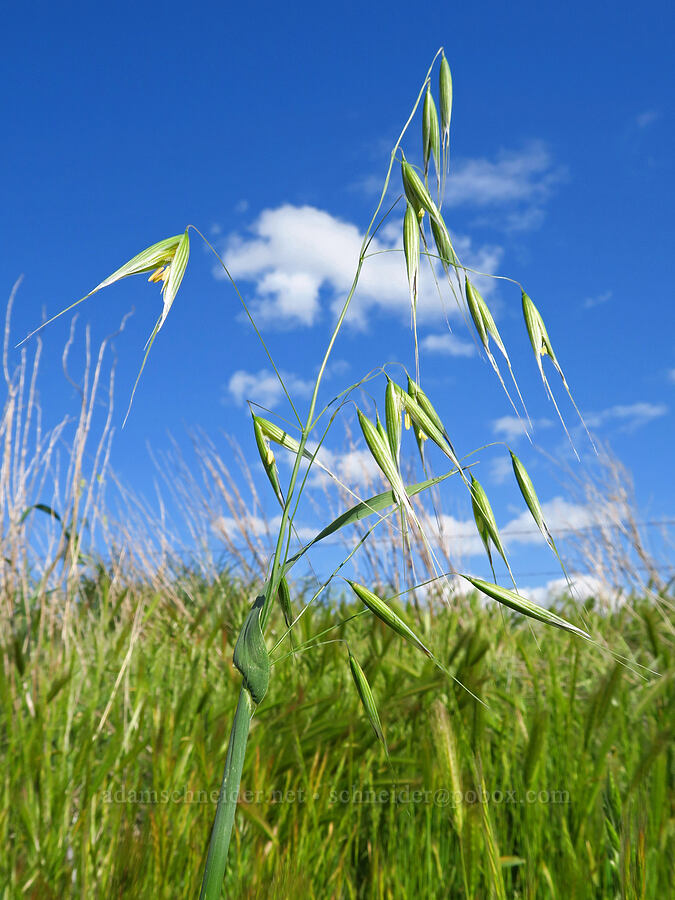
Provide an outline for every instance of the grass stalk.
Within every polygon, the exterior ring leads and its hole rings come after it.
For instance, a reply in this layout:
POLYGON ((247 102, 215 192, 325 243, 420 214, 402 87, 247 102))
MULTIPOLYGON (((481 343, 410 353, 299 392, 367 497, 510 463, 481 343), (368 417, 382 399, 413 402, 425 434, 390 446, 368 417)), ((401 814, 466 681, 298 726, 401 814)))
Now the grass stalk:
POLYGON ((220 898, 231 836, 237 805, 242 773, 251 721, 254 710, 254 703, 248 690, 242 685, 229 739, 224 771, 217 807, 210 838, 209 847, 200 894, 200 900, 216 900, 220 898))

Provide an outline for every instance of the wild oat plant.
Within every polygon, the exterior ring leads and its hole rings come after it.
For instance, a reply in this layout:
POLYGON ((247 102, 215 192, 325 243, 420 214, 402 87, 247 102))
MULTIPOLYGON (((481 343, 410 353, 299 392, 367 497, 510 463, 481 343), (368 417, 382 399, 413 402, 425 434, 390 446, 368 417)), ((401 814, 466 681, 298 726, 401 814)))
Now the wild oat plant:
MULTIPOLYGON (((488 496, 473 472, 472 456, 457 453, 453 439, 423 386, 417 340, 418 285, 421 266, 428 267, 439 294, 449 290, 500 384, 507 399, 529 430, 531 425, 504 341, 489 307, 475 284, 484 276, 463 264, 455 250, 442 208, 446 179, 452 176, 449 164, 453 82, 448 61, 439 49, 429 69, 408 118, 392 150, 380 197, 363 239, 352 282, 321 359, 308 408, 302 412, 290 394, 241 293, 229 278, 277 375, 297 427, 292 429, 252 410, 252 429, 262 465, 282 513, 272 557, 258 574, 260 589, 246 616, 235 647, 233 662, 242 677, 200 891, 201 900, 216 900, 221 894, 251 724, 268 691, 273 663, 332 642, 344 648, 344 660, 367 720, 387 753, 387 743, 377 701, 350 638, 350 629, 361 628, 366 616, 431 661, 442 678, 453 680, 480 706, 480 686, 463 680, 441 646, 421 639, 396 604, 396 597, 381 596, 373 587, 347 580, 359 609, 346 620, 338 618, 313 636, 300 627, 307 609, 325 595, 344 567, 385 521, 394 522, 400 537, 400 552, 411 578, 406 590, 447 584, 446 596, 463 581, 493 601, 534 620, 570 633, 576 639, 598 645, 585 622, 575 624, 549 609, 536 605, 518 592, 488 496), (415 367, 402 384, 390 365, 365 374, 324 408, 318 408, 319 390, 364 268, 368 263, 374 236, 388 217, 403 213, 401 260, 408 278, 415 367), (476 526, 493 571, 494 582, 444 569, 423 527, 415 499, 449 479, 460 484, 471 504, 476 526), (356 405, 362 439, 381 472, 388 490, 363 499, 322 462, 321 449, 329 430, 348 405, 356 405), (318 467, 353 497, 353 504, 296 551, 294 525, 311 471, 318 467), (295 609, 287 577, 315 544, 357 523, 367 523, 347 555, 295 609), (426 478, 417 484, 406 483, 401 457, 404 430, 412 430, 426 478), (382 417, 359 408, 360 387, 377 379, 382 383, 382 417), (416 166, 405 156, 403 146, 421 111, 421 166, 416 166), (427 456, 431 447, 446 460, 447 472, 434 478, 429 473, 427 456), (284 632, 272 647, 266 637, 272 614, 283 616, 284 632), (495 582, 493 554, 499 555, 511 577, 508 588, 495 582), (279 453, 290 454, 291 475, 284 484, 276 461, 279 453), (400 193, 385 211, 395 173, 401 176, 400 193), (432 568, 421 577, 416 574, 422 555, 432 568), (432 86, 438 68, 438 105, 432 86)), ((100 290, 128 276, 145 273, 151 283, 161 283, 163 307, 148 340, 132 398, 149 353, 174 303, 188 264, 191 231, 217 252, 191 224, 181 234, 161 240, 139 253, 62 314, 100 290)), ((550 364, 573 403, 567 380, 539 309, 518 281, 495 275, 521 294, 523 320, 542 382, 565 428, 545 366, 550 364)), ((531 480, 521 460, 509 449, 515 482, 525 504, 554 555, 561 561, 531 480)), ((458 786, 459 762, 447 706, 439 701, 434 706, 436 737, 445 749, 450 781, 458 786)), ((504 896, 494 840, 486 842, 499 895, 504 896)), ((466 896, 473 895, 467 866, 463 866, 466 896)), ((460 806, 457 827, 462 827, 460 806)))

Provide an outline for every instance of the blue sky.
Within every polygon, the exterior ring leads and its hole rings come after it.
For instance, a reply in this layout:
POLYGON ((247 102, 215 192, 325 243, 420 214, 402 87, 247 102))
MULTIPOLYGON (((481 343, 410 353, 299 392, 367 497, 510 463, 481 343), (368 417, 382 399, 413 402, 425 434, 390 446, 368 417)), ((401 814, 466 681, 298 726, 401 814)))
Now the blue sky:
MULTIPOLYGON (((455 94, 445 217, 464 263, 522 281, 543 315, 578 405, 598 440, 607 443, 634 475, 640 520, 675 519, 675 491, 671 474, 674 402, 672 200, 674 192, 672 6, 665 3, 626 4, 433 4, 414 16, 408 4, 278 5, 167 4, 16 4, 5 14, 1 58, 5 131, 0 186, 5 218, 0 269, 5 296, 23 272, 12 328, 17 341, 42 319, 81 296, 136 252, 192 223, 213 240, 232 270, 301 406, 355 265, 360 235, 371 217, 390 152, 435 52, 443 43, 453 72, 455 94)), ((161 307, 160 291, 140 277, 116 285, 80 306, 78 355, 87 322, 97 340, 112 332, 131 307, 136 311, 114 343, 118 359, 113 467, 131 488, 152 497, 153 466, 147 448, 160 455, 169 445, 168 431, 186 446, 185 427, 202 427, 228 455, 224 431, 255 453, 245 401, 250 398, 286 415, 267 362, 230 289, 195 236, 189 266, 175 305, 153 349, 125 429, 120 427, 146 339, 161 307)), ((430 278, 420 300, 421 377, 461 454, 493 440, 507 440, 527 463, 554 528, 591 524, 590 510, 568 494, 564 475, 528 446, 497 383, 458 315, 449 311, 450 335, 430 278)), ((370 260, 325 385, 325 400, 384 361, 413 365, 403 260, 393 252, 370 260)), ((538 378, 521 323, 519 290, 504 283, 482 281, 535 422, 535 442, 559 463, 574 464, 560 424, 538 378)), ((501 526, 511 531, 514 569, 529 586, 545 584, 556 567, 534 539, 520 538, 522 503, 504 465, 503 447, 479 453, 480 472, 501 526)), ((68 316, 45 330, 40 397, 48 422, 76 409, 76 394, 60 374, 60 354, 70 326, 68 316)), ((466 499, 455 489, 443 503, 449 530, 474 572, 488 574, 476 551, 466 499)), ((343 432, 328 440, 329 457, 358 492, 361 457, 345 456, 343 432)), ((549 375, 582 457, 581 476, 594 460, 553 370, 549 375)), ((400 247, 401 205, 381 234, 381 248, 400 247)), ((419 116, 403 144, 410 159, 420 161, 419 116)), ((372 390, 382 402, 384 381, 372 390)))

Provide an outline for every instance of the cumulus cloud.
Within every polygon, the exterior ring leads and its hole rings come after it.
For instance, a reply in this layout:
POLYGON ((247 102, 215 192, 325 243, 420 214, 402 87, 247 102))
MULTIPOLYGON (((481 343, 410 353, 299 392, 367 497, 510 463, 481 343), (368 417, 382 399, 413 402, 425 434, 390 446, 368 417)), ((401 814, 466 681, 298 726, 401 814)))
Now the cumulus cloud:
MULTIPOLYGON (((548 606, 553 601, 564 595, 570 595, 570 588, 565 578, 561 577, 549 581, 542 586, 520 588, 519 592, 527 598, 541 606, 548 606)), ((575 600, 582 602, 592 597, 604 596, 607 592, 607 584, 600 578, 590 575, 575 575, 571 577, 572 587, 572 595, 575 600)))
MULTIPOLYGON (((561 497, 555 497, 541 505, 544 519, 554 537, 570 532, 615 523, 623 518, 626 510, 615 504, 598 509, 590 505, 573 503, 561 497)), ((453 557, 469 557, 484 556, 484 549, 473 518, 459 519, 443 513, 437 519, 434 515, 425 517, 425 525, 430 539, 437 546, 444 546, 453 557)), ((529 510, 525 509, 522 513, 512 518, 505 524, 498 526, 507 550, 512 550, 514 545, 545 545, 545 540, 533 520, 529 510)))
MULTIPOLYGON (((281 385, 275 373, 271 370, 263 369, 256 373, 239 370, 235 371, 229 380, 227 387, 228 394, 237 405, 243 405, 248 399, 263 407, 271 409, 278 405, 285 396, 281 385)), ((280 372, 291 396, 309 396, 314 385, 311 381, 302 379, 292 373, 280 372)))
POLYGON ((338 453, 322 448, 320 455, 321 462, 344 484, 350 488, 362 487, 366 485, 377 485, 382 479, 382 472, 368 449, 354 449, 342 453, 338 453))
POLYGON ((460 519, 448 514, 441 514, 436 517, 425 517, 424 526, 428 536, 432 543, 445 549, 455 560, 459 558, 481 556, 485 551, 473 518, 460 519))
MULTIPOLYGON (((287 205, 264 210, 252 224, 248 234, 233 234, 225 242, 224 259, 235 280, 252 282, 255 289, 252 305, 258 321, 268 327, 284 328, 315 325, 325 306, 334 314, 342 305, 352 283, 361 247, 362 233, 357 226, 316 207, 287 205)), ((364 327, 373 311, 392 313, 405 322, 410 318, 409 292, 402 253, 377 252, 401 248, 400 223, 393 222, 370 243, 368 258, 363 268, 349 319, 352 325, 364 327)), ((492 273, 496 270, 502 255, 501 247, 489 245, 475 247, 468 236, 453 235, 455 249, 464 263, 482 272, 492 273)), ((426 267, 422 267, 417 315, 420 323, 440 320, 439 301, 433 280, 426 267)), ((490 279, 480 279, 480 290, 488 293, 493 285, 490 279)), ((225 277, 221 270, 214 269, 215 277, 225 277)))
MULTIPOLYGON (((541 585, 525 587, 519 586, 519 593, 539 606, 548 607, 561 597, 570 595, 570 589, 565 577, 552 579, 541 585)), ((571 576, 572 588, 572 598, 578 602, 583 602, 591 597, 616 597, 616 590, 612 590, 602 579, 592 575, 579 575, 571 576)), ((440 590, 442 595, 449 601, 454 597, 465 596, 474 593, 475 589, 469 582, 458 576, 448 576, 442 580, 418 589, 418 594, 422 597, 434 590, 440 590)), ((492 604, 492 601, 485 598, 485 604, 492 604)))
POLYGON ((442 334, 430 334, 423 338, 420 343, 422 349, 430 353, 438 354, 456 357, 469 357, 474 355, 476 350, 475 345, 469 341, 461 339, 452 333, 447 332, 442 334))

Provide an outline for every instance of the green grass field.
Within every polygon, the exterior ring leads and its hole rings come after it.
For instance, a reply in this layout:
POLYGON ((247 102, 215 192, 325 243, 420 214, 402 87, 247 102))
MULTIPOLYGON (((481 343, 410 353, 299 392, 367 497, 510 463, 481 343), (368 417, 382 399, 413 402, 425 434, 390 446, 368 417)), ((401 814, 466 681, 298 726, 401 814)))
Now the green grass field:
MULTIPOLYGON (((609 617, 588 611, 593 633, 609 647, 662 674, 644 680, 579 638, 467 600, 457 609, 406 615, 450 671, 485 702, 483 706, 369 614, 348 625, 350 645, 374 689, 390 754, 390 763, 365 717, 351 678, 344 643, 329 643, 284 659, 287 641, 278 649, 269 692, 254 718, 224 892, 227 897, 406 898, 664 898, 671 895, 675 837, 673 810, 673 660, 671 634, 653 604, 637 601, 609 617)), ((245 586, 229 579, 215 585, 193 580, 182 613, 147 587, 115 584, 102 567, 97 576, 79 584, 68 617, 15 616, 13 632, 4 634, 0 687, 1 709, 2 856, 0 874, 2 898, 180 898, 197 896, 240 676, 231 665, 232 645, 251 599, 245 586)), ((336 597, 330 607, 311 607, 294 631, 297 644, 359 610, 336 597)), ((274 620, 270 638, 281 635, 281 620, 274 620)))

